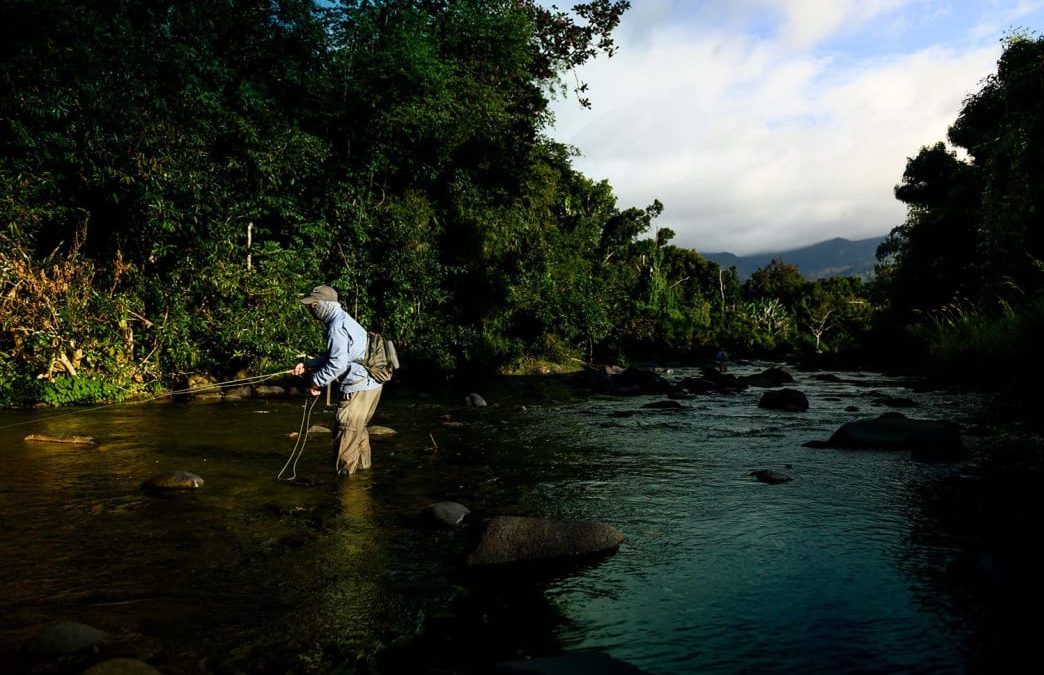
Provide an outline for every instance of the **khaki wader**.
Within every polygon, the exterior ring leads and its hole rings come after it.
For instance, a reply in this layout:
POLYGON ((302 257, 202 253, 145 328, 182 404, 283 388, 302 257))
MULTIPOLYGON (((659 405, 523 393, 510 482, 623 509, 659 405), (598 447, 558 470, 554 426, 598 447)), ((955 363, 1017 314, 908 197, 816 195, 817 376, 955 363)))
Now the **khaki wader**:
POLYGON ((358 469, 369 469, 371 465, 371 449, 367 430, 367 426, 376 409, 383 387, 353 392, 340 401, 336 414, 336 429, 332 444, 337 455, 337 470, 343 472, 350 476, 358 469))

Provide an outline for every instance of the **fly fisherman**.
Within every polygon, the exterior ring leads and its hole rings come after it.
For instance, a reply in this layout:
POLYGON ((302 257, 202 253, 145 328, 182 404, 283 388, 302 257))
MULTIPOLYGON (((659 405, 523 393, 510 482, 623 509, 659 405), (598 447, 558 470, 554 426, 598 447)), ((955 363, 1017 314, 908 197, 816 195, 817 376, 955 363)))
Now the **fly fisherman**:
POLYGON ((326 325, 327 350, 315 358, 296 364, 291 372, 299 377, 309 371, 310 395, 318 396, 327 385, 340 378, 339 402, 336 414, 336 429, 333 440, 338 475, 351 475, 358 469, 368 469, 371 465, 371 451, 367 426, 375 411, 382 392, 382 385, 370 377, 366 368, 357 362, 366 356, 367 331, 340 306, 336 291, 329 286, 319 285, 299 300, 308 307, 313 317, 326 325))

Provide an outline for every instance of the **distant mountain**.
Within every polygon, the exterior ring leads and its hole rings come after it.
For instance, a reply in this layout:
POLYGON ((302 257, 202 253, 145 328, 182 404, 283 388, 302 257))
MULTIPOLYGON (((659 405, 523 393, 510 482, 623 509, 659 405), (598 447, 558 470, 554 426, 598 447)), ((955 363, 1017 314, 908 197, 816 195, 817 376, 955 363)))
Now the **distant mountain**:
POLYGON ((842 238, 836 238, 801 248, 784 251, 741 256, 726 252, 716 253, 700 253, 703 257, 716 262, 723 268, 736 267, 741 280, 748 279, 751 273, 763 267, 775 259, 780 259, 797 266, 804 277, 811 280, 833 276, 857 276, 865 280, 873 278, 877 247, 886 237, 879 237, 853 241, 842 238))

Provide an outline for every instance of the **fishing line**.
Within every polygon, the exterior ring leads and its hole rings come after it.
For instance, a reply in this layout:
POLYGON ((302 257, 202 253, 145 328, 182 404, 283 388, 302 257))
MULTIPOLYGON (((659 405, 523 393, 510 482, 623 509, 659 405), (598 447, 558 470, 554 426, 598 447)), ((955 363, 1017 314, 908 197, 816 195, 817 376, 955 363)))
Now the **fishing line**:
POLYGON ((292 371, 280 371, 274 373, 216 383, 202 387, 194 387, 168 392, 147 398, 130 401, 124 401, 52 415, 16 423, 0 426, 0 430, 20 426, 45 422, 51 420, 98 411, 123 405, 130 405, 148 403, 163 398, 192 393, 197 393, 234 386, 242 386, 248 384, 256 384, 278 376, 292 374, 292 371))
POLYGON ((302 455, 306 444, 310 427, 310 420, 312 412, 319 398, 317 395, 309 395, 306 399, 303 408, 302 418, 297 436, 297 440, 289 456, 287 461, 277 476, 277 480, 284 480, 291 481, 296 479, 296 468, 298 461, 302 455), (284 479, 283 474, 293 460, 292 475, 284 479))

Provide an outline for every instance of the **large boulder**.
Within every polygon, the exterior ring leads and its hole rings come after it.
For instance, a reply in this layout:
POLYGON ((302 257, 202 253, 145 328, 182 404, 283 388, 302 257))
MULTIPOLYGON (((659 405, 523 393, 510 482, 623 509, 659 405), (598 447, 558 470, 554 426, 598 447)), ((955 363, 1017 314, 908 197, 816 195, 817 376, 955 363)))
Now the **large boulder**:
POLYGON ((614 527, 597 521, 579 520, 561 520, 531 517, 497 516, 486 521, 476 545, 467 558, 467 565, 477 566, 524 562, 614 552, 624 540, 624 535, 614 527))
POLYGON ((190 399, 194 401, 220 401, 222 398, 222 392, 215 378, 201 374, 192 374, 187 379, 188 391, 190 399))
POLYGON ((800 391, 788 388, 784 388, 776 391, 768 391, 764 393, 758 404, 759 408, 800 412, 805 411, 809 408, 809 402, 806 396, 800 391))
POLYGON ((908 418, 899 413, 890 412, 874 419, 849 422, 843 425, 824 443, 816 444, 822 447, 833 447, 879 449, 898 449, 909 450, 926 459, 957 459, 963 457, 966 452, 961 441, 959 427, 951 422, 908 418))

